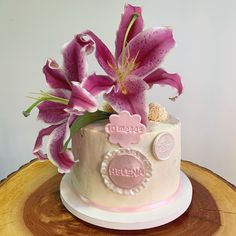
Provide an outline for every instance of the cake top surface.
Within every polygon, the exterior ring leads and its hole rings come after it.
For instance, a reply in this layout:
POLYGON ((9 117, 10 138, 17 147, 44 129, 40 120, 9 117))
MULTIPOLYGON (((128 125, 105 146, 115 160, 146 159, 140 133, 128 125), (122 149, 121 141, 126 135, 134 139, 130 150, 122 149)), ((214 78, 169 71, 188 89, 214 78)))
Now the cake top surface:
MULTIPOLYGON (((148 104, 146 94, 156 85, 169 85, 177 91, 176 96, 169 98, 174 101, 182 92, 183 88, 180 75, 176 73, 169 73, 160 66, 166 55, 175 45, 172 29, 169 27, 159 27, 144 29, 144 21, 141 7, 126 4, 124 9, 118 29, 116 33, 115 48, 114 54, 95 33, 90 30, 86 30, 74 36, 72 40, 64 45, 62 50, 63 64, 59 65, 54 59, 48 59, 43 67, 43 71, 49 91, 45 92, 41 91, 33 104, 23 112, 24 116, 29 116, 34 107, 38 108, 38 119, 49 125, 39 132, 33 151, 34 155, 41 160, 48 159, 57 166, 60 173, 69 172, 74 163, 74 157, 68 146, 71 142, 72 136, 82 128, 95 122, 108 119, 112 125, 112 122, 119 124, 125 123, 134 124, 140 129, 139 135, 149 131, 151 126, 149 124, 153 122, 162 122, 156 125, 166 124, 172 120, 166 120, 168 115, 164 107, 158 104, 148 104), (104 74, 89 73, 87 69, 87 58, 89 55, 93 56, 104 71, 104 74), (100 110, 97 98, 101 93, 106 103, 103 110, 100 110), (48 135, 48 142, 45 154, 42 149, 43 139, 48 135)), ((111 136, 107 127, 105 131, 111 136)), ((134 136, 134 141, 139 139, 134 136)))

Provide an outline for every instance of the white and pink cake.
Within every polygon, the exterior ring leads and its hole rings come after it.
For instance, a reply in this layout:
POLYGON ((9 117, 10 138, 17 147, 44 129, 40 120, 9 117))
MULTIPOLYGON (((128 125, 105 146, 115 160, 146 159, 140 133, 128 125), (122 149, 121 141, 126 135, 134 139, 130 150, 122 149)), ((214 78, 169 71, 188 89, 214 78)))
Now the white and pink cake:
POLYGON ((176 73, 169 73, 160 66, 165 56, 175 45, 172 29, 165 27, 144 29, 144 24, 141 7, 126 5, 116 34, 115 49, 114 55, 104 43, 94 32, 87 30, 77 35, 62 48, 63 63, 61 67, 54 59, 48 59, 43 69, 47 84, 50 89, 48 92, 41 91, 33 104, 22 113, 28 117, 34 107, 39 108, 38 119, 49 125, 39 132, 33 151, 34 155, 41 160, 49 159, 58 169, 59 173, 66 173, 61 182, 61 197, 64 204, 70 211, 78 217, 91 223, 110 228, 127 229, 147 228, 167 223, 182 214, 187 208, 191 200, 191 184, 185 175, 180 171, 181 151, 181 126, 179 120, 167 113, 164 107, 147 101, 147 92, 156 85, 168 85, 176 90, 177 94, 169 99, 173 101, 182 93, 183 88, 180 75, 176 73), (87 69, 87 57, 91 53, 104 71, 104 74, 89 73, 87 69), (99 109, 97 95, 102 95, 105 102, 103 109, 99 109), (48 140, 45 154, 42 149, 43 140, 48 135, 48 140), (132 217, 114 214, 118 212, 122 213, 133 212, 132 217))
POLYGON ((89 204, 108 210, 125 210, 149 207, 156 204, 161 201, 171 198, 177 191, 179 186, 180 176, 181 144, 180 132, 181 130, 181 123, 175 118, 170 116, 163 122, 157 122, 149 121, 147 128, 146 133, 142 135, 140 141, 125 148, 121 148, 119 145, 110 143, 108 139, 108 135, 105 131, 105 126, 108 121, 103 121, 94 123, 82 128, 80 132, 76 133, 73 138, 73 153, 76 160, 80 160, 73 167, 71 171, 71 179, 74 189, 81 198, 89 204))

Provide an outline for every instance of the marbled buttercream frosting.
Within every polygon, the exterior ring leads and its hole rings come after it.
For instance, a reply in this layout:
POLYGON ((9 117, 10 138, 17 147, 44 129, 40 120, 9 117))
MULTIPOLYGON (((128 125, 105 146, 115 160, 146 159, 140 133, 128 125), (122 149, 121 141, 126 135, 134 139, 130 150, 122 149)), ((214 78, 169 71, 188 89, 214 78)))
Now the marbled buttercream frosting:
MULTIPOLYGON (((83 198, 96 205, 107 208, 122 208, 139 207, 157 203, 166 199, 175 193, 179 187, 180 165, 181 156, 180 123, 176 118, 169 116, 165 122, 148 122, 146 133, 141 136, 141 141, 137 144, 131 144, 126 150, 131 151, 131 157, 137 158, 132 151, 140 153, 143 157, 150 165, 150 170, 144 170, 143 161, 137 161, 136 166, 141 167, 134 169, 130 168, 121 170, 119 167, 115 169, 109 166, 107 170, 108 179, 113 177, 108 173, 113 171, 113 174, 121 178, 126 179, 128 183, 132 179, 142 178, 144 171, 150 171, 150 175, 148 179, 138 191, 128 194, 123 191, 118 192, 111 188, 109 188, 105 182, 101 168, 108 153, 114 153, 124 149, 117 145, 111 144, 108 140, 108 135, 105 131, 105 126, 109 121, 96 122, 85 127, 73 137, 72 145, 75 158, 78 162, 74 165, 71 174, 71 180, 75 191, 83 198), (163 152, 169 152, 169 156, 164 160, 160 160, 155 151, 155 142, 163 133, 173 137, 174 143, 161 143, 163 152)), ((114 188, 118 187, 119 183, 115 182, 111 179, 114 188)), ((132 189, 129 185, 127 189, 132 189)), ((110 159, 113 159, 112 154, 110 159)))

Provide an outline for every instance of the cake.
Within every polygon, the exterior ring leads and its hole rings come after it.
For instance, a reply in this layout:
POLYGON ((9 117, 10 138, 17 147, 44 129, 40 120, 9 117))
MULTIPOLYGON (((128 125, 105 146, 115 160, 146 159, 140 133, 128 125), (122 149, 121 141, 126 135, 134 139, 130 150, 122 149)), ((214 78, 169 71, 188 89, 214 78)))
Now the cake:
MULTIPOLYGON (((41 91, 33 104, 22 113, 27 117, 35 106, 39 109, 38 119, 49 125, 39 132, 33 151, 34 155, 42 161, 48 159, 57 167, 60 173, 65 173, 72 190, 71 195, 75 193, 79 203, 81 200, 85 205, 111 212, 137 212, 143 210, 152 209, 163 203, 167 203, 176 196, 180 187, 181 136, 181 128, 180 121, 168 113, 164 107, 155 102, 148 103, 146 93, 156 85, 167 85, 177 90, 177 94, 169 100, 175 101, 182 92, 183 88, 180 76, 175 73, 169 73, 159 67, 165 56, 175 45, 172 30, 168 27, 144 29, 141 8, 126 4, 116 36, 114 56, 105 44, 94 32, 87 30, 77 35, 62 48, 63 63, 62 67, 54 59, 48 59, 43 69, 47 84, 50 90, 46 92, 41 91), (101 75, 87 72, 87 57, 90 53, 94 57, 105 73, 101 75), (103 108, 99 108, 97 96, 102 94, 105 101, 103 108), (43 148, 43 139, 48 135, 48 142, 44 153, 43 148)), ((74 214, 74 209, 70 211, 74 214)))
POLYGON ((146 133, 142 135, 140 141, 136 144, 129 145, 128 148, 121 148, 118 144, 113 144, 108 141, 108 135, 105 131, 105 126, 108 121, 103 121, 91 124, 85 127, 73 137, 73 153, 76 160, 80 160, 73 167, 71 171, 71 180, 75 191, 88 203, 105 209, 114 210, 125 210, 133 208, 140 208, 147 207, 156 203, 167 199, 174 195, 177 191, 179 186, 181 150, 180 135, 180 123, 176 118, 169 116, 167 120, 163 122, 149 122, 146 133), (112 162, 118 155, 122 160, 122 162, 128 161, 123 169, 119 169, 119 163, 113 163, 116 169, 112 171, 112 162), (139 159, 142 172, 137 172, 136 159, 140 154, 143 159, 139 159), (145 173, 147 178, 145 183, 145 173))

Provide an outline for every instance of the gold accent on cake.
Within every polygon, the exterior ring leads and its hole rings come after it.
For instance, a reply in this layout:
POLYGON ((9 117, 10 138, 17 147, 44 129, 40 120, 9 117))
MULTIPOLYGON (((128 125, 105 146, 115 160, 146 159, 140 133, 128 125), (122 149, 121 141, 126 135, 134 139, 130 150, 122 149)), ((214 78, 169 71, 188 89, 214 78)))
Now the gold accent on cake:
POLYGON ((150 103, 149 106, 149 110, 148 119, 151 121, 161 122, 166 120, 168 116, 168 114, 165 108, 159 104, 155 103, 150 103))

